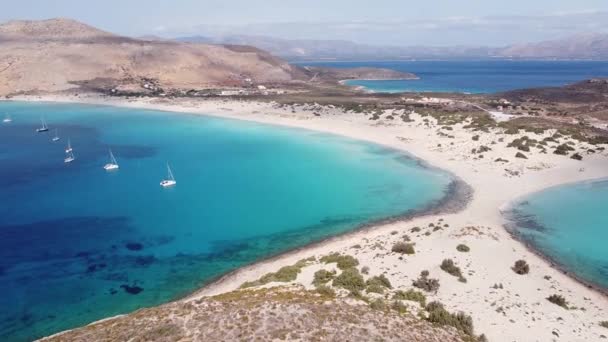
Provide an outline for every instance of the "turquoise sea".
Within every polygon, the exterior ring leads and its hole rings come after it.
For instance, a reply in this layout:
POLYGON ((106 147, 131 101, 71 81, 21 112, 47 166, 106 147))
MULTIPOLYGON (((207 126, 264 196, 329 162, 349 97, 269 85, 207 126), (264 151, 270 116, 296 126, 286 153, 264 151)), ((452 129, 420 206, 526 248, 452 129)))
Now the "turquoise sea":
POLYGON ((587 182, 556 187, 534 194, 516 203, 507 214, 512 223, 510 228, 514 234, 556 263, 587 282, 592 283, 604 289, 608 289, 608 250, 605 245, 608 240, 608 214, 606 210, 608 203, 608 180, 587 182))
POLYGON ((516 89, 553 86, 560 86, 595 77, 608 77, 608 62, 604 61, 523 61, 501 60, 481 60, 479 61, 379 61, 357 62, 299 62, 298 65, 324 66, 342 68, 365 67, 376 67, 414 73, 421 78, 417 80, 385 80, 381 81, 365 80, 350 80, 345 83, 354 86, 361 86, 371 91, 392 93, 409 91, 414 92, 448 92, 471 93, 492 93, 516 89))
POLYGON ((375 145, 317 132, 202 116, 98 106, 38 103, 0 102, 0 117, 9 112, 14 120, 9 124, 0 124, 0 334, 1 341, 24 341, 88 323, 98 319, 169 301, 184 296, 214 278, 251 262, 377 221, 427 208, 445 197, 452 179, 447 173, 425 167, 403 153, 375 145), (166 175, 166 162, 170 163, 177 181, 175 188, 163 189, 158 184, 166 175), (107 161, 110 147, 121 166, 117 172, 106 172, 102 167, 107 161), (69 165, 63 162, 68 137, 77 159, 69 165), (35 133, 42 116, 46 119, 51 132, 35 133), (56 127, 61 138, 59 142, 51 142, 56 127))

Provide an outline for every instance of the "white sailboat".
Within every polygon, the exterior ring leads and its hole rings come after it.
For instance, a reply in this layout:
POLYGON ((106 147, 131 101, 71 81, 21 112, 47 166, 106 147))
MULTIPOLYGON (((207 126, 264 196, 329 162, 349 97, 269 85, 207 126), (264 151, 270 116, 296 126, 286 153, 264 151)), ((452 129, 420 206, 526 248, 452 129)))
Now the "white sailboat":
POLYGON ((74 154, 72 150, 69 151, 71 152, 68 152, 65 159, 64 158, 64 163, 70 163, 74 161, 76 159, 74 154))
POLYGON ((9 114, 6 114, 5 118, 3 119, 3 123, 8 123, 12 122, 12 120, 9 114))
POLYGON ((56 142, 60 140, 60 137, 58 135, 58 129, 55 129, 55 135, 52 139, 53 142, 56 142))
POLYGON ((110 162, 104 165, 104 169, 108 171, 119 169, 119 166, 110 148, 109 152, 110 158, 110 162))
POLYGON ((40 133, 43 132, 47 132, 49 130, 47 125, 46 124, 46 123, 43 118, 41 118, 41 122, 42 126, 36 130, 36 131, 40 133))
POLYGON ((73 150, 71 146, 71 143, 69 138, 68 141, 67 147, 65 151, 66 154, 72 152, 73 150))
POLYGON ((172 186, 176 184, 176 182, 170 167, 168 163, 167 162, 168 179, 165 179, 160 182, 160 185, 163 187, 168 187, 172 186))

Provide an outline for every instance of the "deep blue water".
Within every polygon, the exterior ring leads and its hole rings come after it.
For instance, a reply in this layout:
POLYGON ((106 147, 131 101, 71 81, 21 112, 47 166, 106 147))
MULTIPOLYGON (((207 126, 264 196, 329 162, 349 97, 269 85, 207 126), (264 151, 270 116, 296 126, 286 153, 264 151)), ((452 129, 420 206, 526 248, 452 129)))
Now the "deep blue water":
POLYGON ((0 291, 0 341, 23 341, 82 325, 97 319, 165 302, 189 293, 214 277, 259 259, 358 227, 363 224, 421 209, 443 198, 451 180, 448 174, 423 167, 402 153, 379 146, 321 133, 201 116, 97 106, 0 102, 0 113, 10 112, 14 122, 0 125, 0 291), (165 163, 171 162, 178 186, 163 190, 158 183, 166 174, 165 163), (120 165, 120 170, 109 173, 101 168, 107 161, 110 146, 120 165), (63 164, 64 149, 69 136, 77 159, 71 164, 63 164), (35 133, 41 116, 45 117, 52 132, 35 133), (55 127, 62 141, 50 142, 55 127))
POLYGON ((606 211, 608 204, 608 180, 587 182, 553 188, 534 194, 515 204, 511 212, 506 216, 513 221, 515 233, 542 253, 579 277, 602 287, 608 290, 608 249, 606 245, 608 238, 608 215, 606 211))
POLYGON ((608 77, 608 62, 598 61, 523 61, 491 60, 489 61, 422 61, 346 62, 302 62, 298 65, 325 66, 342 68, 363 67, 374 67, 385 68, 413 73, 421 78, 417 80, 394 80, 380 81, 350 80, 345 83, 354 86, 361 86, 369 90, 377 92, 402 92, 406 91, 421 92, 491 93, 516 89, 551 86, 560 86, 595 77, 608 77))

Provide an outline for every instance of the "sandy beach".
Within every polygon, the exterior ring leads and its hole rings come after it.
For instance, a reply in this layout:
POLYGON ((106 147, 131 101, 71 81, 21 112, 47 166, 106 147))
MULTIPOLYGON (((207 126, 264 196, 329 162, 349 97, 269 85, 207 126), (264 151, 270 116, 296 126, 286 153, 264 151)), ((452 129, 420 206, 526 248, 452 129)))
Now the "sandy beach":
MULTIPOLYGON (((61 95, 13 97, 14 101, 42 101, 107 105, 209 115, 227 118, 308 129, 364 140, 404 151, 435 167, 448 171, 471 187, 473 194, 469 202, 456 212, 429 215, 383 224, 327 240, 235 271, 182 300, 188 301, 237 289, 241 284, 311 256, 318 257, 336 252, 352 255, 370 269, 370 275, 386 274, 395 289, 409 289, 422 270, 428 270, 433 278, 438 278, 441 285, 437 293, 428 296, 429 300, 439 300, 451 311, 462 311, 472 316, 476 333, 484 333, 490 341, 595 341, 608 336, 608 330, 597 323, 608 319, 608 297, 569 276, 513 238, 504 228, 506 221, 501 213, 514 201, 531 193, 553 186, 608 177, 608 152, 589 154, 581 152, 593 146, 578 141, 575 147, 584 157, 582 161, 555 154, 525 153, 528 159, 514 158, 518 150, 506 146, 509 141, 524 135, 541 140, 554 132, 538 134, 523 131, 515 135, 505 135, 497 128, 489 133, 474 132, 460 124, 453 125, 451 130, 445 130, 436 124, 435 119, 411 114, 411 122, 383 119, 372 121, 360 114, 346 113, 339 108, 324 106, 320 111, 309 105, 284 107, 272 102, 258 102, 223 99, 123 99, 81 94, 77 96, 61 95), (391 252, 391 245, 402 240, 405 233, 415 244, 416 254, 403 257, 391 252), (440 269, 441 260, 451 257, 460 267, 468 282, 463 283, 440 269), (530 274, 516 275, 511 269, 517 259, 525 259, 530 265, 530 274), (544 299, 553 294, 561 294, 574 309, 566 310, 544 299), (491 147, 481 158, 470 151, 481 146, 491 147), (458 244, 465 244, 471 248, 467 254, 455 250, 458 244), (442 226, 437 231, 429 227, 442 226), (508 161, 497 162, 498 157, 508 161)), ((329 269, 335 266, 316 263, 304 268, 295 282, 311 289, 314 272, 322 268, 329 269)))

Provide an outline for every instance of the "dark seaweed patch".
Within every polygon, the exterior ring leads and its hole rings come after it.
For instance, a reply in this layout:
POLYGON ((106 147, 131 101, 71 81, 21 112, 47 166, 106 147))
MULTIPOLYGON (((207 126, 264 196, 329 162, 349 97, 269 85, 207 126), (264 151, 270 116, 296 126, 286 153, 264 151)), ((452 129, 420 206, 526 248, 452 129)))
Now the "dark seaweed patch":
POLYGON ((143 249, 143 244, 135 242, 128 242, 127 244, 126 242, 126 247, 128 250, 135 251, 139 251, 143 249))
POLYGON ((136 295, 143 291, 144 289, 136 285, 131 286, 126 284, 124 284, 120 286, 125 292, 129 294, 136 295))

